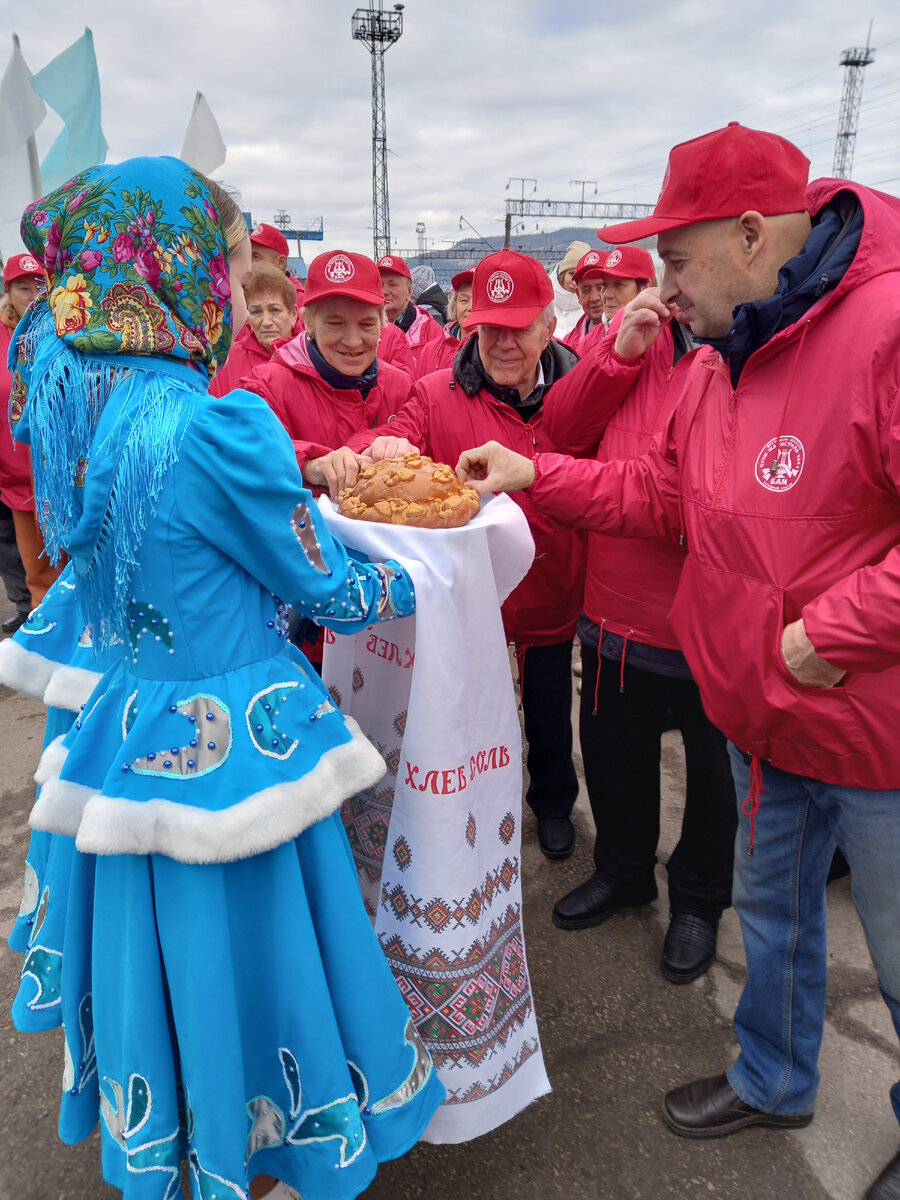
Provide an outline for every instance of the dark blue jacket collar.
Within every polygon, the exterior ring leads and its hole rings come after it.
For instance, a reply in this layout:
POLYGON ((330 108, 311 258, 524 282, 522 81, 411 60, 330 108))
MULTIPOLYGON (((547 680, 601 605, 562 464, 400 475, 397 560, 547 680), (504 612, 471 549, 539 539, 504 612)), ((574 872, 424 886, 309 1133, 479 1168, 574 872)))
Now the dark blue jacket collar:
POLYGON ((327 363, 313 340, 307 338, 307 347, 312 364, 324 381, 334 388, 344 390, 358 390, 364 400, 377 383, 379 362, 377 356, 372 364, 362 376, 356 377, 346 376, 327 363))

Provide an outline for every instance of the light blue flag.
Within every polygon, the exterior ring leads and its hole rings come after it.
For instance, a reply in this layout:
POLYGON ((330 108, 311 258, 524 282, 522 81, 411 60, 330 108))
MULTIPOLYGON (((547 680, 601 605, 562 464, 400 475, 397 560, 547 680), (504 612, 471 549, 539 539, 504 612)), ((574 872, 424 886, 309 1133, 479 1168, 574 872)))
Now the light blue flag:
POLYGON ((91 30, 87 28, 82 36, 32 77, 31 86, 64 120, 65 127, 51 147, 41 166, 44 187, 51 190, 61 185, 81 170, 104 163, 108 147, 101 125, 101 102, 99 77, 91 30))

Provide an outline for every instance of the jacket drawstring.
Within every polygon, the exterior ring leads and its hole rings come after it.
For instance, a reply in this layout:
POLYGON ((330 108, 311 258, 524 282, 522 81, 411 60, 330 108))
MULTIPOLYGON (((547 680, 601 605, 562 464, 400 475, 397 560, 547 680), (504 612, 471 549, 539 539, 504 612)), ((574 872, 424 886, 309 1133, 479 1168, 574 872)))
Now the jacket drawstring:
POLYGON ((630 639, 634 634, 634 630, 630 629, 624 638, 620 664, 620 670, 619 693, 624 693, 625 687, 624 675, 625 671, 627 647, 630 639))
POLYGON ((606 622, 606 617, 600 621, 598 644, 598 660, 594 692, 592 716, 595 717, 598 715, 598 700, 599 694, 600 672, 601 667, 599 649, 602 642, 604 629, 606 622))
POLYGON ((517 667, 520 697, 520 705, 524 705, 524 665, 525 657, 528 647, 517 643, 514 646, 514 651, 517 667))
POLYGON ((783 434, 789 401, 805 340, 811 323, 807 320, 804 325, 801 334, 786 392, 776 441, 775 456, 776 462, 780 449, 780 441, 783 434))
POLYGON ((750 819, 750 837, 747 855, 752 855, 754 851, 755 818, 760 806, 762 795, 766 793, 763 782, 762 765, 759 755, 753 754, 751 757, 748 793, 742 804, 742 813, 750 819))

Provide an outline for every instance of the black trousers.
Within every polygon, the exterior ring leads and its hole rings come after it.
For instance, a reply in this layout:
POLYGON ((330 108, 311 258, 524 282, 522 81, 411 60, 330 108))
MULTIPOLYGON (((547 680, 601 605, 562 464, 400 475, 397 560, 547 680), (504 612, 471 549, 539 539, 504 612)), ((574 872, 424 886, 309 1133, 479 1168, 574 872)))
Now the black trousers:
POLYGON ((573 737, 571 715, 572 697, 571 640, 548 646, 528 646, 519 652, 522 705, 528 750, 526 764, 530 780, 525 799, 539 819, 569 817, 578 793, 578 780, 572 760, 573 737))
POLYGON ((12 513, 4 503, 0 500, 0 579, 3 583, 8 598, 19 612, 30 612, 32 605, 30 591, 26 582, 26 573, 18 550, 12 513))
POLYGON ((582 690, 580 714, 580 736, 586 782, 596 828, 595 859, 597 873, 613 885, 645 890, 653 886, 660 821, 660 740, 669 708, 683 736, 686 762, 686 795, 681 837, 667 865, 670 907, 673 912, 692 912, 716 920, 730 903, 737 808, 725 737, 706 718, 695 682, 656 674, 625 664, 624 687, 620 692, 620 663, 599 656, 596 650, 582 644, 582 690))

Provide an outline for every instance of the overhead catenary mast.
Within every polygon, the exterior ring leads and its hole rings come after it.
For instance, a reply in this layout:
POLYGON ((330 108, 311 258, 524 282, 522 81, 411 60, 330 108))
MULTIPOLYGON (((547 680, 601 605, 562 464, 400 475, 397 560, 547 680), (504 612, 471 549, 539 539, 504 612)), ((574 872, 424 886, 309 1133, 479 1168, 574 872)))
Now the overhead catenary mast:
POLYGON ((875 50, 870 47, 871 22, 866 46, 847 49, 841 55, 840 62, 845 68, 845 72, 832 172, 833 177, 844 179, 848 178, 852 169, 863 82, 863 71, 874 59, 875 50))
POLYGON ((395 4, 390 12, 383 12, 382 0, 374 0, 374 7, 367 9, 356 9, 352 17, 352 36, 368 47, 372 62, 372 167, 374 256, 376 260, 390 252, 390 221, 386 151, 384 52, 401 37, 403 25, 402 13, 405 6, 401 3, 395 4))

